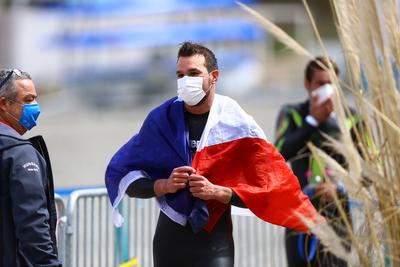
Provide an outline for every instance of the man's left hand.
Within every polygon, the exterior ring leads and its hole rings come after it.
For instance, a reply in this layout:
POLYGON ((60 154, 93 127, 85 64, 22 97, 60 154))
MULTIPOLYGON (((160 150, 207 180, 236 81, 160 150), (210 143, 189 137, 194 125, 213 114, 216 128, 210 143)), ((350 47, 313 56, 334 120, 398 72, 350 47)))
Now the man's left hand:
POLYGON ((216 185, 212 183, 204 176, 195 174, 191 174, 189 177, 189 183, 190 191, 194 197, 197 197, 203 200, 209 200, 214 199, 226 204, 230 202, 232 195, 232 189, 225 187, 216 185))
POLYGON ((337 193, 337 188, 336 184, 332 183, 322 182, 323 183, 319 183, 316 187, 316 195, 321 197, 324 200, 328 202, 329 202, 333 201, 335 193, 336 195, 337 193))

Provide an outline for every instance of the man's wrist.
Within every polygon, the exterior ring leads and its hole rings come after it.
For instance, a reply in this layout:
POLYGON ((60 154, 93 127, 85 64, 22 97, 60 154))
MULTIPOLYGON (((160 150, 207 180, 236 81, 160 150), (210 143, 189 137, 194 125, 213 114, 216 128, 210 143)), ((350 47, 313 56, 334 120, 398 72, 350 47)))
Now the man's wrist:
POLYGON ((154 192, 157 197, 159 197, 165 195, 167 193, 166 190, 166 179, 159 179, 154 182, 154 192))
POLYGON ((217 191, 216 196, 216 200, 225 204, 227 204, 231 201, 232 195, 232 190, 230 188, 221 186, 218 186, 216 187, 217 191))
POLYGON ((313 127, 318 127, 319 125, 318 121, 311 115, 310 114, 306 116, 305 120, 307 124, 313 127))

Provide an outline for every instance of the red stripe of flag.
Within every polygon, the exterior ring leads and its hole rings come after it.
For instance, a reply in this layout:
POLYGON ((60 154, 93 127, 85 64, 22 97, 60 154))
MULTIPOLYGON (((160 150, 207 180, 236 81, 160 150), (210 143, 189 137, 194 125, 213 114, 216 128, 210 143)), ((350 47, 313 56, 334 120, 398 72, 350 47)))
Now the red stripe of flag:
MULTIPOLYGON (((197 171, 197 174, 203 175, 215 184, 228 187, 234 190, 248 208, 258 217, 268 222, 278 225, 304 232, 309 230, 295 213, 299 213, 314 221, 324 220, 319 216, 306 195, 302 192, 297 178, 293 173, 283 158, 272 144, 261 138, 242 138, 232 141, 206 147, 195 155, 192 165, 197 171)), ((209 224, 204 228, 208 231, 211 231, 215 224, 228 206, 216 201, 207 201, 210 217, 209 224)))

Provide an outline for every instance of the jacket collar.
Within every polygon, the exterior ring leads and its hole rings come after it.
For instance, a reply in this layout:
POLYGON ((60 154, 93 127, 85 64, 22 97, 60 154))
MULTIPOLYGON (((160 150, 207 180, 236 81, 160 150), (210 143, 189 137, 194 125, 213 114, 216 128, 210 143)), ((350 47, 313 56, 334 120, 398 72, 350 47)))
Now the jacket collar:
POLYGON ((10 126, 2 121, 0 121, 0 133, 1 135, 5 135, 10 136, 15 138, 24 140, 20 134, 10 126))

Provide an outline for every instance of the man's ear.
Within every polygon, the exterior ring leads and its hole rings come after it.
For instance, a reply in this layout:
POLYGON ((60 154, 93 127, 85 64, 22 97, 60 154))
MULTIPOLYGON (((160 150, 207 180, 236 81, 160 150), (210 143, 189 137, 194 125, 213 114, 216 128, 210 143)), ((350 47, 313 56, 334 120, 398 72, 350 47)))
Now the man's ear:
POLYGON ((3 96, 1 97, 0 98, 0 111, 5 112, 7 109, 7 102, 8 102, 6 98, 3 96))
POLYGON ((215 70, 211 73, 212 75, 212 81, 211 81, 214 85, 218 80, 219 76, 219 72, 217 68, 216 70, 215 70))

